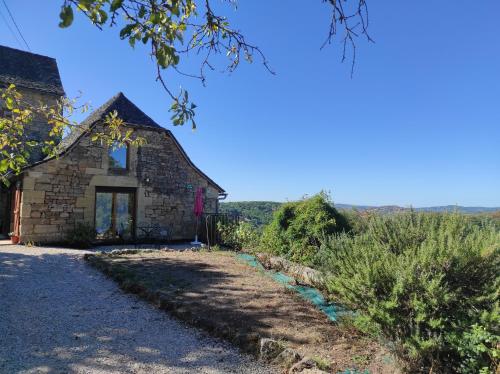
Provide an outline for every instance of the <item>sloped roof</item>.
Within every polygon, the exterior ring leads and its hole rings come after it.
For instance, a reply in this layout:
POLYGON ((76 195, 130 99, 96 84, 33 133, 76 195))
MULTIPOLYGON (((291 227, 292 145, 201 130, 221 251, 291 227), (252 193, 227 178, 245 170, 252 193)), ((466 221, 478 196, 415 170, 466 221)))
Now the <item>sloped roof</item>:
POLYGON ((19 50, 0 45, 0 83, 7 84, 14 84, 17 86, 37 90, 62 96, 65 94, 62 84, 56 60, 53 58, 19 50))
POLYGON ((163 128, 148 116, 132 102, 121 92, 119 92, 96 110, 80 124, 86 126, 90 126, 99 120, 103 120, 106 115, 116 110, 120 118, 126 123, 130 125, 138 125, 142 127, 146 127, 163 128))
POLYGON ((78 140, 78 139, 83 133, 87 131, 96 123, 105 119, 108 114, 116 110, 118 114, 119 118, 123 120, 125 124, 132 126, 147 127, 162 129, 162 127, 149 117, 132 102, 121 92, 118 93, 89 115, 85 120, 81 122, 80 126, 76 128, 61 141, 60 146, 62 151, 69 147, 78 140))
MULTIPOLYGON (((121 92, 119 92, 91 114, 76 128, 67 136, 63 139, 59 145, 59 156, 62 156, 71 150, 74 145, 98 123, 104 120, 107 114, 115 110, 118 112, 118 117, 123 120, 126 125, 137 128, 148 129, 166 134, 172 139, 175 145, 190 166, 216 188, 221 194, 226 191, 216 183, 198 168, 191 160, 180 144, 171 132, 158 124, 143 112, 121 92)), ((43 160, 27 167, 25 169, 35 166, 55 158, 56 157, 48 157, 43 160)))

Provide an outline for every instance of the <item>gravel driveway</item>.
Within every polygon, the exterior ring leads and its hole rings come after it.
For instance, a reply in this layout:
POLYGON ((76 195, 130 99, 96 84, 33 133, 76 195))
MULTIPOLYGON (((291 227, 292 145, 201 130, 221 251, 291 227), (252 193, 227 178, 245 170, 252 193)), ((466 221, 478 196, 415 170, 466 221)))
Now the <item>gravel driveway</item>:
POLYGON ((274 370, 261 365, 251 357, 242 354, 233 348, 183 324, 133 296, 125 294, 111 281, 87 265, 81 258, 84 252, 66 249, 32 248, 0 244, 0 373, 246 373, 270 373, 274 370))

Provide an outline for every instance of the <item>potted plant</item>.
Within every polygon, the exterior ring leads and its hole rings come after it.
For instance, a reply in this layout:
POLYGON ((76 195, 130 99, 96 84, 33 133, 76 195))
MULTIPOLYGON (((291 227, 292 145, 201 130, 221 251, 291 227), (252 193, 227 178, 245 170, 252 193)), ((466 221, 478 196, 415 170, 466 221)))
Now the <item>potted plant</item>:
POLYGON ((9 235, 11 239, 11 243, 14 244, 18 244, 20 240, 20 237, 13 232, 9 233, 9 235))

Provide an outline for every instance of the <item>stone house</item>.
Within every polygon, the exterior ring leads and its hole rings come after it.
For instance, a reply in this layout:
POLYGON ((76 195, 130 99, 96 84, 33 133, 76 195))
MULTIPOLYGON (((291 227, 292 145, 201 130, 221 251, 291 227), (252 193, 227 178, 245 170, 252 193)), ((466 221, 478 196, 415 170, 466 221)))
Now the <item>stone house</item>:
MULTIPOLYGON (((194 165, 171 132, 157 124, 120 92, 95 111, 74 130, 60 142, 60 151, 58 157, 44 157, 42 153, 36 150, 32 153, 32 163, 24 169, 20 175, 12 175, 10 188, 3 186, 0 192, 0 232, 5 235, 13 232, 23 242, 48 243, 65 241, 68 232, 79 223, 90 225, 96 229, 96 240, 109 241, 134 241, 145 237, 166 236, 174 240, 194 239, 196 228, 196 220, 193 209, 196 191, 201 187, 204 197, 204 212, 217 213, 219 201, 227 195, 224 190, 194 165), (109 147, 91 140, 92 133, 105 129, 104 119, 107 114, 116 110, 127 128, 131 128, 147 141, 143 146, 109 147)), ((56 61, 51 58, 0 46, 0 84, 5 85, 12 83, 22 92, 24 99, 34 102, 41 101, 52 106, 64 93, 56 61)), ((41 141, 49 136, 49 125, 40 119, 35 119, 26 133, 26 138, 41 141)))

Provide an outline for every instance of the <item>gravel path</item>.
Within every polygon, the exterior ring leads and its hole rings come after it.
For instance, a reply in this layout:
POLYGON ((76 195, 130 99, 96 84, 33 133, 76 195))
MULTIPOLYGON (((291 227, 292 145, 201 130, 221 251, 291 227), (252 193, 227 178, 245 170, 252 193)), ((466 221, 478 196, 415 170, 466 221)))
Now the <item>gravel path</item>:
POLYGON ((270 373, 274 371, 224 343, 186 326, 150 305, 131 295, 124 294, 114 283, 87 265, 81 258, 84 252, 66 249, 31 248, 7 245, 0 245, 0 373, 247 373, 270 373))

